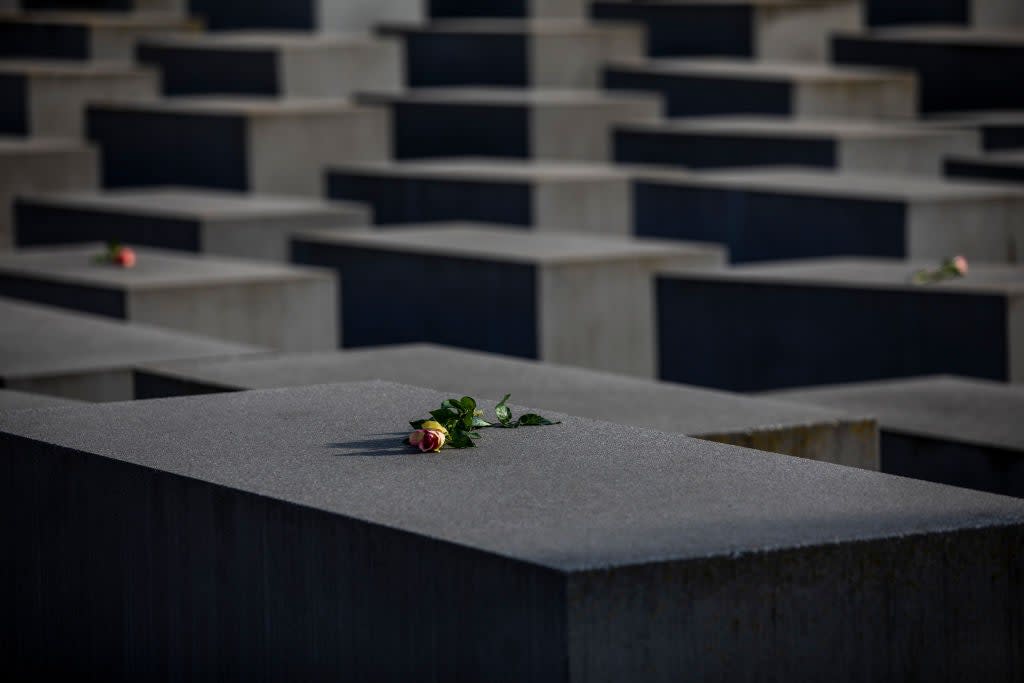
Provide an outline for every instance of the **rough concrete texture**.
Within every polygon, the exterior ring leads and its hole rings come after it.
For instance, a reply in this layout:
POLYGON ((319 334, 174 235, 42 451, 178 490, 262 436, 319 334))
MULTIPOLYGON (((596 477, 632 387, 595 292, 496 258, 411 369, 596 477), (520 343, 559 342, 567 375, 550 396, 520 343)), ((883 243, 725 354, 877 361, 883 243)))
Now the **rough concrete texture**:
POLYGON ((274 264, 195 255, 148 248, 136 248, 137 262, 132 269, 95 261, 105 251, 102 243, 48 247, 36 247, 0 254, 0 295, 7 296, 226 340, 284 350, 320 350, 338 347, 337 288, 334 276, 326 271, 274 264))
POLYGON ((15 197, 22 193, 95 188, 98 184, 99 164, 97 149, 73 140, 31 138, 27 139, 0 137, 0 250, 12 245, 13 204, 15 197))
POLYGON ((266 350, 255 347, 229 343, 143 325, 128 323, 0 298, 0 318, 4 323, 0 328, 0 384, 6 388, 91 401, 124 401, 134 398, 131 367, 143 363, 201 357, 225 356, 266 350))
POLYGON ((652 275, 658 268, 713 268, 724 263, 723 251, 714 246, 564 234, 540 234, 480 225, 448 224, 363 232, 302 233, 294 240, 293 261, 336 269, 342 285, 341 319, 348 347, 426 341, 648 377, 655 375, 655 359, 652 275), (472 296, 479 302, 466 317, 426 316, 400 325, 411 301, 463 290, 466 282, 472 282, 472 296))
POLYGON ((21 195, 15 207, 15 241, 21 246, 118 240, 123 243, 174 249, 258 260, 288 261, 290 235, 304 229, 363 227, 372 224, 372 211, 359 204, 312 199, 218 191, 183 187, 155 187, 151 188, 21 195))
POLYGON ((910 122, 863 121, 844 119, 798 119, 734 115, 653 121, 632 121, 615 125, 616 160, 622 162, 667 164, 688 167, 740 167, 796 164, 834 168, 844 171, 941 175, 945 156, 949 154, 973 153, 980 149, 980 132, 972 130, 939 129, 910 122))
POLYGON ((654 237, 717 241, 727 245, 735 261, 750 261, 852 255, 938 260, 957 254, 985 262, 1014 263, 1024 256, 1024 190, 1006 184, 879 173, 838 173, 786 168, 758 168, 697 173, 641 169, 636 171, 637 234, 654 237))
POLYGON ((168 95, 217 94, 231 93, 285 97, 347 97, 361 89, 398 90, 404 82, 404 66, 399 42, 365 34, 345 33, 324 33, 310 34, 291 31, 226 31, 215 33, 178 34, 140 40, 139 61, 160 68, 163 77, 164 93, 168 95))
POLYGON ((394 123, 396 158, 472 156, 598 161, 610 161, 611 128, 615 123, 636 120, 657 120, 662 111, 660 97, 643 93, 616 94, 598 90, 514 89, 461 87, 457 88, 418 88, 392 94, 363 94, 358 101, 390 106, 394 123))
POLYGON ((160 74, 152 69, 107 62, 80 62, 32 59, 1 59, 0 64, 0 78, 18 80, 23 94, 17 101, 8 100, 2 104, 5 119, 15 114, 23 126, 4 126, 10 134, 75 138, 82 138, 85 107, 89 101, 100 99, 155 99, 159 93, 160 74), (11 112, 16 107, 20 113, 11 112))
POLYGON ((272 388, 378 379, 406 382, 448 392, 462 392, 478 397, 499 399, 508 392, 520 403, 580 416, 677 433, 789 455, 877 469, 877 431, 872 421, 852 413, 809 407, 798 409, 783 403, 681 385, 640 380, 594 371, 430 345, 399 345, 387 347, 326 353, 276 354, 213 361, 185 361, 148 365, 137 370, 137 399, 235 390, 272 388))
POLYGON ((111 679, 168 667, 273 678, 287 671, 316 671, 316 678, 343 677, 589 681, 623 680, 642 670, 646 680, 753 680, 812 676, 848 682, 876 677, 1019 679, 1024 653, 1021 588, 1024 503, 1012 499, 585 419, 551 414, 563 424, 545 428, 489 431, 477 450, 419 454, 400 444, 409 420, 446 397, 434 391, 387 383, 359 383, 0 415, 0 443, 8 457, 0 482, 5 536, 19 563, 3 565, 8 586, 42 586, 43 590, 16 590, 4 633, 14 645, 8 664, 15 672, 89 669, 111 679), (205 620, 211 595, 218 596, 217 613, 205 620))
POLYGON ((624 236, 632 234, 632 212, 629 176, 624 170, 607 165, 546 160, 490 159, 432 159, 371 163, 353 163, 331 166, 328 170, 327 191, 330 198, 363 202, 372 206, 378 224, 423 223, 442 221, 476 221, 528 226, 538 232, 573 232, 607 236, 624 236))
POLYGON ((917 86, 913 72, 874 68, 853 68, 822 64, 791 62, 760 62, 747 60, 709 57, 613 60, 608 62, 604 71, 604 85, 609 88, 658 92, 664 97, 669 117, 744 113, 816 118, 912 119, 917 114, 917 86))
POLYGON ((664 275, 658 282, 661 379, 746 391, 946 373, 1006 381, 1024 381, 1024 271, 1022 267, 973 263, 966 278, 920 286, 910 283, 914 271, 938 266, 937 262, 838 258, 739 266, 726 269, 664 275))
POLYGON ((1009 110, 996 110, 994 111, 950 112, 931 116, 923 120, 922 124, 941 128, 978 131, 981 135, 983 149, 988 150, 1000 150, 1024 147, 1024 110, 1015 111, 1009 110))

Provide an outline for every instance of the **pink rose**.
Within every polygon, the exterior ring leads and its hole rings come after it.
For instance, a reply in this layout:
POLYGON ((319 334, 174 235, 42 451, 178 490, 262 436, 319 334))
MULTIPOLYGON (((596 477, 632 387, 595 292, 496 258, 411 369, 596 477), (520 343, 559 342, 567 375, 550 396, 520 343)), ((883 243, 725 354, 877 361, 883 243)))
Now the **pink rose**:
POLYGON ((961 255, 957 255, 951 261, 951 263, 956 272, 962 277, 968 275, 969 268, 967 259, 961 255))

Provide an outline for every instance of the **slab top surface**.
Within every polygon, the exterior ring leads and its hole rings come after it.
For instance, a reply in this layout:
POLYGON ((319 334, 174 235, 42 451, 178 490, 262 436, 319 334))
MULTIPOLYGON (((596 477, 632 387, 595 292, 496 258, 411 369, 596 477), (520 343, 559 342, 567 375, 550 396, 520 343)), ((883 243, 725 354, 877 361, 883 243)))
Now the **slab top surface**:
POLYGON ((1024 202, 1024 189, 1001 183, 899 174, 837 171, 826 169, 813 170, 790 167, 758 167, 746 169, 714 169, 697 172, 681 170, 622 165, 623 169, 632 171, 634 177, 640 180, 660 183, 746 191, 763 191, 782 194, 817 195, 885 201, 908 201, 945 202, 1007 199, 1024 202))
MULTIPOLYGON (((1024 501, 863 470, 774 455, 655 431, 551 414, 560 426, 487 431, 479 449, 421 454, 400 443, 409 430, 407 421, 438 405, 446 396, 431 390, 374 381, 35 411, 18 411, 0 416, 0 432, 239 490, 565 572, 748 553, 995 526, 1024 524, 1024 501)), ((480 403, 489 415, 494 402, 480 403)))
POLYGON ((485 224, 455 222, 411 225, 380 230, 313 230, 296 232, 295 240, 335 246, 408 253, 429 254, 494 261, 507 261, 532 264, 561 264, 621 261, 684 262, 693 257, 708 257, 708 261, 724 259, 724 248, 714 244, 620 237, 593 236, 585 234, 549 232, 540 233, 513 227, 503 228, 485 224))
POLYGON ((836 66, 825 64, 790 62, 770 62, 711 57, 683 58, 645 58, 609 60, 608 66, 617 69, 625 69, 657 74, 749 80, 827 82, 870 82, 898 80, 913 81, 914 76, 910 72, 879 68, 836 66))
POLYGON ((114 76, 118 77, 140 75, 154 75, 158 73, 156 69, 149 67, 110 61, 51 60, 35 58, 2 58, 0 62, 0 74, 33 77, 73 77, 77 78, 114 76))
POLYGON ((905 123, 844 119, 795 119, 786 117, 754 116, 709 116, 674 119, 664 119, 653 121, 637 120, 616 124, 616 129, 671 133, 675 132, 695 134, 723 134, 736 136, 829 139, 881 139, 950 138, 964 133, 927 126, 922 127, 909 122, 905 123))
POLYGON ((147 36, 140 40, 141 45, 209 49, 245 50, 250 49, 317 49, 371 44, 380 40, 368 33, 322 32, 307 32, 295 30, 227 30, 227 31, 183 33, 147 36))
POLYGON ((865 34, 841 33, 842 36, 884 42, 901 42, 946 45, 1024 47, 1024 34, 1011 28, 1005 29, 969 27, 954 25, 918 25, 916 26, 899 26, 876 28, 865 34))
POLYGON ((75 405, 82 405, 81 401, 65 398, 36 394, 4 389, 0 389, 0 411, 35 409, 53 407, 65 407, 75 405))
POLYGON ((146 368, 159 374, 227 389, 265 389, 338 382, 377 380, 402 381, 443 391, 468 393, 476 397, 499 399, 508 392, 519 402, 564 413, 695 436, 702 436, 770 428, 832 424, 864 419, 859 414, 687 386, 626 377, 620 375, 427 344, 416 344, 315 353, 272 353, 212 361, 192 360, 150 365, 146 368))
POLYGON ((79 152, 85 150, 92 148, 79 140, 71 138, 30 137, 0 136, 0 154, 15 155, 46 154, 72 152, 79 152))
POLYGON ((170 97, 153 100, 96 100, 90 106, 108 110, 123 110, 156 113, 235 116, 282 116, 340 114, 366 110, 346 98, 306 98, 300 97, 278 98, 263 96, 237 95, 190 95, 170 97))
POLYGON ((330 274, 319 269, 198 254, 190 254, 148 247, 132 247, 137 256, 136 265, 130 269, 96 261, 97 257, 105 252, 105 244, 91 244, 33 247, 0 253, 0 274, 11 277, 126 290, 160 289, 256 282, 281 282, 330 278, 330 274))
POLYGON ((308 198, 230 192, 195 188, 167 186, 105 191, 76 191, 18 195, 33 204, 100 211, 165 216, 192 219, 262 219, 270 217, 291 217, 307 215, 343 214, 354 211, 366 211, 359 203, 330 201, 308 198))
POLYGON ((692 279, 801 286, 913 291, 923 293, 979 294, 1016 297, 1024 295, 1024 266, 971 263, 967 277, 925 285, 912 284, 911 279, 916 270, 938 268, 939 262, 906 261, 891 259, 857 258, 841 257, 740 265, 719 269, 677 274, 683 279, 692 279))
POLYGON ((9 379, 47 375, 58 375, 112 369, 128 368, 135 364, 201 357, 227 356, 266 350, 256 347, 210 339, 174 331, 104 318, 0 298, 0 376, 9 379))
POLYGON ((328 170, 337 172, 385 176, 476 181, 507 180, 525 182, 569 182, 602 180, 627 181, 629 176, 624 170, 604 163, 571 162, 536 160, 466 158, 444 158, 440 159, 390 161, 378 162, 359 162, 332 165, 328 170))
POLYGON ((521 106, 538 105, 587 106, 632 103, 639 101, 661 102, 658 94, 633 92, 586 89, 473 87, 429 87, 408 89, 400 92, 366 92, 358 95, 358 100, 364 102, 490 105, 500 106, 517 105, 521 106))
POLYGON ((935 376, 911 379, 828 386, 770 392, 763 395, 780 400, 853 411, 875 416, 884 431, 1024 452, 1024 386, 948 376, 935 376))
POLYGON ((187 28, 193 26, 191 21, 172 12, 148 11, 115 12, 95 11, 60 11, 40 10, 27 12, 9 11, 0 11, 0 21, 47 25, 78 25, 93 28, 120 29, 172 28, 187 28))

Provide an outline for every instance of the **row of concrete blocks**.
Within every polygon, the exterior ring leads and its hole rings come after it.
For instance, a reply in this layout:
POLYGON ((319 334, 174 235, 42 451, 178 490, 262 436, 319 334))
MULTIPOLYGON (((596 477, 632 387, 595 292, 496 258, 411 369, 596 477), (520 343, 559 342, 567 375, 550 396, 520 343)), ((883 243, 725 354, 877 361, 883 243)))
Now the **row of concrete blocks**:
MULTIPOLYGON (((437 391, 381 382, 367 382, 0 413, 0 521, 9 552, 18 561, 3 563, 3 583, 12 588, 2 629, 9 670, 22 677, 87 671, 108 680, 127 680, 149 671, 219 671, 234 679, 286 678, 300 670, 319 678, 578 681, 628 680, 642 670, 646 680, 826 678, 843 682, 880 678, 1020 680, 1023 655, 1021 586, 1024 503, 1017 499, 549 412, 561 424, 546 428, 488 431, 480 449, 416 454, 400 443, 408 421, 448 396, 437 391)), ((513 405, 516 413, 544 405, 513 405)))
MULTIPOLYGON (((141 249, 139 266, 129 271, 91 265, 99 245, 21 250, 0 259, 0 294, 281 348, 331 348, 340 341, 350 347, 426 341, 693 384, 744 391, 934 373, 953 373, 1006 381, 1024 380, 1024 314, 1021 285, 1024 268, 973 263, 969 278, 935 286, 911 285, 912 272, 937 262, 889 260, 817 260, 719 269, 725 253, 714 245, 524 231, 513 226, 427 225, 371 230, 328 229, 292 234, 291 259, 299 264, 335 270, 341 294, 329 277, 266 264, 238 264, 141 249), (414 309, 457 296, 468 278, 481 304, 466 318, 417 314, 414 309), (306 279, 302 305, 268 305, 306 279), (220 305, 231 315, 214 314, 220 305)), ((109 223, 98 213, 92 225, 109 223)), ((158 227, 181 231, 169 221, 158 227)))

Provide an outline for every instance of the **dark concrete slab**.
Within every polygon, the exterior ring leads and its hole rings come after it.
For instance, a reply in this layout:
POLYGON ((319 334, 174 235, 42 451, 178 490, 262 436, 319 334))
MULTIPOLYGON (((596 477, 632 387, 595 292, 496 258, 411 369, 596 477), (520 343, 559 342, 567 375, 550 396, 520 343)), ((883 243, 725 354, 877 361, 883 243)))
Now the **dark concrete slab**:
POLYGON ((49 245, 115 240, 122 243, 261 260, 288 261, 290 234, 304 229, 364 226, 372 224, 371 211, 365 206, 348 202, 328 202, 324 200, 229 192, 183 187, 154 187, 152 188, 20 195, 15 204, 15 243, 20 246, 49 245))
POLYGON ((378 379, 407 382, 440 390, 498 399, 510 392, 519 402, 574 415, 672 432, 742 446, 842 464, 877 469, 877 432, 872 423, 852 413, 826 410, 810 406, 797 409, 787 404, 680 385, 645 381, 595 371, 431 345, 398 345, 386 347, 311 354, 276 354, 212 361, 185 361, 149 365, 136 371, 136 398, 149 398, 378 379))
POLYGON ((379 22, 391 20, 423 20, 426 16, 427 0, 291 0, 284 2, 277 0, 189 0, 191 10, 204 18, 207 25, 213 30, 238 29, 282 29, 306 31, 369 31, 379 22))
POLYGON ((1009 86, 1008 75, 1024 73, 1024 34, 1005 28, 981 30, 939 26, 935 27, 922 27, 878 29, 866 34, 839 34, 833 40, 832 60, 841 64, 909 69, 915 71, 920 84, 920 111, 925 112, 1000 109, 1019 109, 1024 107, 1024 90, 1009 86))
POLYGON ((379 27, 383 35, 400 37, 404 41, 408 82, 409 87, 488 86, 520 87, 592 88, 600 85, 600 69, 606 60, 621 58, 640 58, 644 52, 644 32, 642 27, 630 24, 596 24, 582 20, 562 19, 527 20, 483 18, 479 19, 441 19, 426 23, 395 23, 379 27))
POLYGON ((132 368, 140 363, 201 357, 226 356, 265 350, 257 347, 234 344, 143 325, 126 323, 7 299, 0 299, 0 318, 4 323, 0 328, 0 387, 92 401, 120 401, 133 399, 132 368))
POLYGON ((642 22, 648 32, 648 53, 652 56, 683 56, 718 55, 781 61, 823 61, 827 52, 828 35, 835 30, 856 30, 862 26, 861 9, 858 0, 734 0, 726 3, 716 0, 598 0, 592 4, 592 15, 597 19, 642 22))
POLYGON ((672 117, 747 114, 817 118, 825 117, 887 119, 912 119, 917 113, 917 87, 912 73, 908 71, 841 67, 832 65, 794 62, 773 62, 723 58, 661 58, 610 61, 603 70, 603 83, 606 88, 660 93, 665 100, 667 114, 672 117))
POLYGON ((285 350, 320 350, 338 347, 336 279, 329 272, 288 265, 191 255, 149 248, 136 248, 137 264, 130 269, 95 261, 106 248, 103 244, 93 244, 27 248, 0 255, 0 295, 232 341, 285 350))
POLYGON ((946 154, 977 152, 980 134, 975 131, 937 128, 910 123, 829 119, 794 119, 782 117, 718 116, 619 123, 614 125, 614 153, 616 162, 652 164, 699 168, 799 165, 855 171, 940 175, 946 154))
POLYGON ((1024 413, 1024 387, 948 376, 934 376, 894 381, 803 388, 765 394, 774 399, 856 412, 877 416, 882 432, 882 470, 889 473, 1024 498, 1024 426, 1019 419, 1024 413))
POLYGON ((661 379, 739 391, 752 391, 944 373, 1011 381, 1024 381, 1024 307, 1024 267, 972 264, 969 277, 927 286, 910 285, 912 272, 935 263, 861 259, 821 259, 735 267, 720 271, 662 276, 657 283, 661 379))
POLYGON ((616 122, 658 119, 662 110, 660 98, 654 95, 639 93, 614 94, 596 90, 517 89, 460 87, 456 88, 418 88, 399 93, 360 95, 359 102, 388 106, 392 113, 396 158, 452 157, 465 156, 607 161, 611 159, 611 129, 616 122))
POLYGON ((897 3, 890 0, 865 0, 866 23, 873 26, 910 25, 931 24, 1001 28, 1015 24, 1024 24, 1024 6, 1017 0, 901 0, 897 3))
POLYGON ((725 255, 718 246, 565 233, 536 233, 478 224, 432 224, 372 231, 319 231, 299 234, 293 241, 293 261, 336 270, 341 289, 339 318, 345 346, 354 347, 424 341, 648 377, 654 374, 652 277, 658 267, 709 268, 721 266, 725 255), (455 299, 473 297, 464 315, 427 315, 409 312, 410 302, 455 299))
POLYGON ((218 97, 202 96, 169 98, 153 102, 117 102, 93 103, 87 110, 86 134, 102 148, 104 187, 185 185, 217 189, 320 197, 323 193, 323 167, 333 163, 383 160, 390 156, 390 124, 386 110, 354 106, 349 99, 311 98, 273 98, 235 95, 218 97))
POLYGON ((790 671, 848 681, 912 670, 926 677, 982 675, 988 680, 1011 681, 1021 672, 1020 544, 1024 541, 1024 503, 1008 498, 567 416, 554 428, 494 431, 476 451, 422 455, 399 444, 407 419, 445 398, 437 392, 387 383, 360 383, 17 413, 0 416, 0 443, 8 456, 0 484, 5 536, 19 563, 3 565, 11 586, 39 585, 49 590, 16 590, 5 632, 14 644, 7 665, 15 671, 88 670, 119 680, 140 669, 218 670, 243 679, 307 669, 325 677, 390 677, 415 679, 622 680, 643 669, 651 680, 674 680, 694 673, 720 678, 783 677, 790 671), (216 616, 208 613, 210 595, 218 595, 216 616))
POLYGON ((947 158, 945 165, 946 175, 950 177, 1005 182, 1024 183, 1024 150, 1014 151, 991 152, 981 155, 952 155, 947 158))
POLYGON ((1024 251, 1024 191, 1004 184, 960 181, 887 173, 836 173, 782 167, 728 170, 699 173, 671 170, 638 169, 634 171, 634 229, 639 236, 714 242, 726 245, 734 262, 742 262, 852 255, 942 260, 956 254, 987 262, 1014 263, 1024 251))

